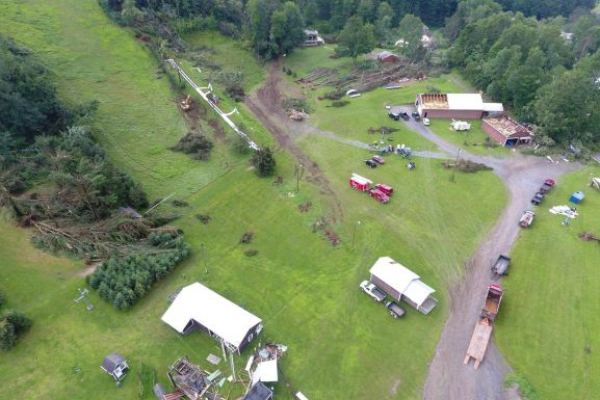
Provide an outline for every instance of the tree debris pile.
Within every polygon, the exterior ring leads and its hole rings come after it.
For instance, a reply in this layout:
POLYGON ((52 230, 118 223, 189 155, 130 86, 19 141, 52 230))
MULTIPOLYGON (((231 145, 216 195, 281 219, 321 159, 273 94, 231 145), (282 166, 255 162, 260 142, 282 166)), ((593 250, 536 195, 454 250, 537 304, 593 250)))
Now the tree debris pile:
POLYGON ((457 171, 469 173, 474 173, 480 171, 486 171, 494 169, 484 164, 478 163, 469 160, 461 159, 455 162, 446 161, 442 164, 445 169, 455 168, 457 171))
POLYGON ((204 134, 200 133, 189 132, 181 138, 177 145, 171 147, 171 150, 182 152, 189 155, 193 158, 199 160, 208 160, 210 157, 210 153, 214 145, 204 134))

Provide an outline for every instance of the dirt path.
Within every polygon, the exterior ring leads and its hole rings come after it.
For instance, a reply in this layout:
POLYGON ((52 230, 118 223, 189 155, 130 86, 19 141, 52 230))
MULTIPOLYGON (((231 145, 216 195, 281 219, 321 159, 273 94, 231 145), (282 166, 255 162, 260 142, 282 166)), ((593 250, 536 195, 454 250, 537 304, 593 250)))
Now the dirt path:
MULTIPOLYGON (((508 255, 519 234, 518 221, 523 211, 529 208, 531 198, 545 178, 556 178, 579 167, 576 163, 551 163, 543 158, 526 156, 516 153, 501 158, 473 155, 439 137, 422 124, 410 119, 406 124, 412 129, 438 146, 440 152, 412 153, 416 156, 431 158, 453 158, 460 152, 460 157, 491 166, 507 187, 510 195, 509 201, 489 235, 465 264, 466 272, 464 279, 450 290, 451 303, 450 312, 430 366, 424 389, 424 400, 511 400, 519 398, 515 389, 504 389, 504 379, 511 369, 498 350, 492 339, 484 359, 477 371, 471 366, 463 365, 466 350, 476 323, 487 286, 493 281, 490 270, 491 264, 501 252, 508 255)), ((319 184, 323 192, 335 200, 336 212, 342 215, 341 207, 327 180, 318 167, 295 143, 294 138, 313 133, 354 147, 369 148, 366 143, 340 137, 332 133, 320 130, 306 122, 300 124, 289 120, 280 108, 282 85, 288 84, 281 79, 279 63, 274 63, 266 83, 245 101, 251 110, 276 138, 280 146, 288 150, 297 160, 308 168, 313 182, 319 184)))
POLYGON ((317 164, 296 144, 295 139, 292 135, 300 132, 287 126, 294 122, 289 120, 282 110, 282 90, 283 81, 280 73, 281 69, 280 62, 278 61, 273 63, 266 81, 261 87, 246 98, 245 103, 259 120, 276 139, 279 145, 286 150, 304 167, 307 174, 304 179, 319 186, 321 191, 330 202, 334 212, 334 218, 343 220, 343 211, 339 200, 332 189, 329 181, 322 172, 317 164))

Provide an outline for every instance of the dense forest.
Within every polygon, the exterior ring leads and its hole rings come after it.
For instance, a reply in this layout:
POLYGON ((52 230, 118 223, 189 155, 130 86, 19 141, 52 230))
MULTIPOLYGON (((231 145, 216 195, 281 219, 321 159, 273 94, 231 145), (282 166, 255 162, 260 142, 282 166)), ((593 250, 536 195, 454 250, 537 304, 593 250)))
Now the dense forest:
MULTIPOLYGON (((137 211, 149 206, 146 195, 139 185, 112 164, 90 131, 83 125, 99 106, 95 101, 68 109, 58 98, 50 73, 29 50, 0 35, 0 168, 0 206, 9 210, 21 226, 32 228, 31 243, 49 251, 68 254, 85 259, 89 263, 104 263, 92 277, 98 288, 103 283, 101 296, 119 308, 129 307, 148 292, 153 284, 189 255, 189 247, 178 230, 163 225, 177 216, 164 216, 154 212, 142 217, 137 211)), ((15 313, 0 318, 0 349, 9 349, 28 326, 25 320, 15 313)))

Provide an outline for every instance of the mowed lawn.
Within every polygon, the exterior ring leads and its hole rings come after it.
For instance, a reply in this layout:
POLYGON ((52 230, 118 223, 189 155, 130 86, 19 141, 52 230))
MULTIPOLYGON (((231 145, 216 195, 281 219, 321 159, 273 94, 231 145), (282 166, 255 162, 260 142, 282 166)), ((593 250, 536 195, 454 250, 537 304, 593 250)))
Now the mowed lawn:
MULTIPOLYGON (((447 141, 456 145, 468 152, 479 155, 484 155, 505 156, 509 154, 510 149, 499 145, 489 148, 484 145, 489 137, 483 129, 481 120, 467 120, 471 125, 471 129, 467 131, 454 131, 450 125, 452 119, 439 119, 430 119, 430 124, 429 129, 447 141)), ((498 144, 494 141, 490 142, 495 145, 498 144)))
MULTIPOLYGON (((92 124, 114 133, 102 139, 113 159, 156 196, 176 191, 191 207, 176 209, 184 215, 177 222, 193 249, 192 257, 131 310, 119 313, 91 294, 96 309, 91 313, 72 301, 85 282, 79 275, 82 263, 51 256, 32 248, 26 239, 27 233, 3 219, 0 226, 5 239, 0 247, 0 284, 10 300, 9 305, 33 317, 35 327, 13 351, 0 357, 4 385, 0 385, 0 398, 105 399, 133 399, 138 395, 137 375, 142 363, 156 369, 159 381, 165 383, 166 367, 184 353, 205 368, 216 368, 204 361, 209 353, 221 355, 216 342, 200 332, 182 338, 159 320, 168 306, 166 297, 181 285, 202 282, 265 320, 265 329, 260 340, 283 342, 291 349, 281 365, 290 389, 282 383, 275 388, 278 398, 290 398, 290 390, 302 390, 310 399, 347 398, 420 399, 423 381, 447 313, 447 288, 461 276, 464 263, 501 212, 507 197, 498 179, 490 172, 456 176, 455 184, 437 160, 417 160, 417 171, 409 172, 400 158, 389 158, 387 165, 369 171, 362 161, 368 152, 315 136, 308 136, 300 143, 327 177, 334 193, 325 196, 307 173, 297 194, 293 163, 283 151, 276 154, 283 185, 271 185, 275 178, 259 179, 247 167, 247 160, 233 155, 218 141, 212 162, 201 163, 163 149, 177 135, 162 131, 173 126, 186 130, 165 80, 153 80, 154 62, 130 34, 108 22, 94 1, 58 0, 49 5, 42 1, 4 2, 0 5, 0 28, 36 50, 55 72, 61 93, 68 101, 101 99, 101 111, 92 124), (436 291, 441 304, 427 317, 407 307, 407 316, 399 322, 391 318, 383 307, 358 291, 358 285, 379 256, 389 255, 421 275, 436 291), (388 206, 348 188, 348 177, 353 171, 395 186, 397 192, 388 206), (134 369, 120 390, 98 368, 104 356, 114 350, 128 357, 134 369), (341 239, 341 245, 334 248, 321 232, 312 232, 315 221, 324 218, 341 239), (156 134, 140 144, 134 140, 139 129, 156 134), (251 231, 256 237, 250 245, 239 245, 241 234, 251 231), (70 57, 87 46, 91 50, 79 62, 70 57), (213 219, 205 226, 194 215, 207 212, 213 219), (310 201, 313 205, 307 213, 300 213, 298 205, 310 201), (331 212, 331 202, 339 202, 342 214, 331 212), (243 254, 248 248, 259 251, 253 258, 243 254), (93 72, 90 82, 80 62, 93 72), (162 171, 169 166, 175 175, 162 171)), ((235 361, 238 368, 245 366, 247 352, 235 361)), ((227 370, 223 362, 217 368, 227 370)))
POLYGON ((584 242, 576 236, 585 230, 600 236, 600 193, 587 186, 591 176, 600 176, 600 167, 591 166, 560 179, 556 187, 537 210, 537 215, 530 230, 523 231, 511 255, 512 260, 511 275, 502 282, 506 292, 497 326, 496 340, 501 350, 518 373, 530 381, 541 399, 550 400, 575 399, 597 399, 600 385, 600 303, 598 295, 600 284, 600 245, 596 242, 584 242), (580 217, 572 221, 571 226, 562 226, 563 217, 551 214, 547 210, 554 205, 573 205, 567 201, 571 194, 582 189, 586 197, 577 207, 580 217))

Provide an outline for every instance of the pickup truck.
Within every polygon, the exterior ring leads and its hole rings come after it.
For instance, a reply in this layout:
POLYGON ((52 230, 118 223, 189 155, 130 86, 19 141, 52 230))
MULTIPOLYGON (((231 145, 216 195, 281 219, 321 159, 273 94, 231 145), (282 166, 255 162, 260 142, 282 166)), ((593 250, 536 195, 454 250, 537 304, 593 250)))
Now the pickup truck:
POLYGON ((396 319, 401 317, 405 314, 405 310, 400 307, 399 305, 392 301, 388 301, 387 303, 386 301, 386 307, 389 311, 391 316, 396 319))
POLYGON ((544 198, 544 194, 540 192, 539 192, 535 194, 531 201, 532 204, 535 205, 539 205, 542 201, 544 198))
POLYGON ((364 280, 359 286, 361 290, 378 302, 382 302, 386 297, 386 293, 371 282, 364 280))
POLYGON ((548 193, 552 188, 555 184, 555 181, 551 179, 546 179, 545 181, 540 188, 538 192, 544 194, 548 193))
POLYGON ((504 275, 508 275, 508 269, 510 262, 511 259, 508 257, 503 255, 499 255, 497 259, 493 264, 491 268, 493 273, 497 275, 497 276, 504 275))
POLYGON ((535 214, 532 210, 526 210, 521 217, 519 221, 519 225, 523 228, 529 228, 531 225, 533 221, 535 214))

